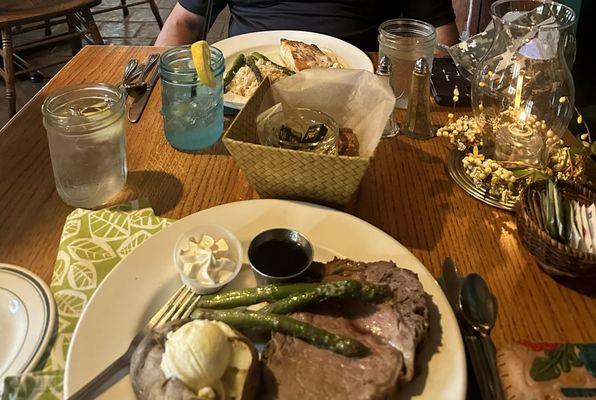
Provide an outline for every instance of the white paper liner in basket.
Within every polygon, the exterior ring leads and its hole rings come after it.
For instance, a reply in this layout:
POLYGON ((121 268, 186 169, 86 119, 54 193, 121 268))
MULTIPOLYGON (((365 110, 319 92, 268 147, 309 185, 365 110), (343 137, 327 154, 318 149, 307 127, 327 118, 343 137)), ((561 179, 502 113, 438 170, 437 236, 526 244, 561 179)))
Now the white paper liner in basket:
POLYGON ((268 79, 264 81, 225 133, 223 141, 251 184, 262 197, 294 199, 341 205, 346 204, 356 191, 380 140, 385 125, 394 108, 394 95, 387 81, 369 72, 358 70, 317 69, 304 71, 278 82, 272 88, 268 79), (290 106, 308 108, 324 112, 334 118, 339 126, 353 129, 360 142, 360 157, 338 156, 284 149, 260 145, 257 137, 256 120, 259 113, 282 100, 290 106))

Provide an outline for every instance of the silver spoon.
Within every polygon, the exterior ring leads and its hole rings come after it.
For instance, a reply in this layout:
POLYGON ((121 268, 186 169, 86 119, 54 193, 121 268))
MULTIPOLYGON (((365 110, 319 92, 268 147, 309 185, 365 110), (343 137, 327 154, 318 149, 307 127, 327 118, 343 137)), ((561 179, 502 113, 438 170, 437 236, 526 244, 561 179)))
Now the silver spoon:
POLYGON ((479 335, 476 335, 474 330, 463 316, 461 301, 461 289, 463 280, 460 276, 455 261, 448 256, 443 263, 442 274, 446 289, 446 293, 459 322, 463 338, 469 357, 478 387, 482 400, 492 400, 492 394, 491 375, 482 344, 479 335))
POLYGON ((122 82, 119 85, 123 87, 129 82, 138 66, 138 60, 136 59, 130 59, 124 70, 122 82))
POLYGON ((479 274, 469 274, 463 280, 461 290, 461 306, 462 316, 470 327, 479 334, 479 336, 489 368, 493 398, 499 400, 504 398, 502 386, 498 374, 496 363, 496 350, 491 338, 490 333, 495 324, 497 313, 494 298, 484 279, 479 274))
POLYGON ((159 58, 159 53, 152 53, 148 58, 146 64, 143 64, 140 69, 139 80, 138 82, 131 82, 123 85, 125 90, 126 90, 127 94, 134 98, 136 98, 140 96, 146 92, 148 83, 147 82, 147 76, 156 63, 159 58))

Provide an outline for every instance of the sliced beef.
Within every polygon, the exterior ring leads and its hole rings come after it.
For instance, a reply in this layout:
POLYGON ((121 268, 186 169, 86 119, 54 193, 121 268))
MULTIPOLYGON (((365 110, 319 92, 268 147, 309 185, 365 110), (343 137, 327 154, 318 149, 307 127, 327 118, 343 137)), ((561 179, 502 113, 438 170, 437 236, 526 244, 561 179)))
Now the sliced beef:
POLYGON ((414 363, 416 348, 426 335, 428 328, 428 312, 427 297, 416 275, 411 271, 399 268, 392 262, 382 262, 367 263, 337 259, 325 265, 323 281, 355 279, 365 282, 389 285, 393 293, 391 297, 379 304, 365 304, 353 301, 335 300, 319 304, 293 316, 334 333, 348 336, 361 341, 371 350, 371 354, 361 358, 348 358, 308 344, 302 340, 280 334, 274 334, 262 354, 264 369, 264 382, 270 396, 280 400, 299 399, 384 399, 394 392, 399 382, 409 382, 414 374, 414 363))
POLYGON ((293 317, 323 328, 333 333, 347 336, 359 340, 371 350, 370 354, 361 358, 350 358, 317 347, 295 338, 277 333, 273 334, 262 355, 264 384, 267 389, 267 398, 282 400, 297 399, 295 400, 350 399, 357 400, 384 399, 395 389, 402 366, 401 354, 395 349, 378 338, 355 328, 350 320, 330 313, 326 314, 294 313, 293 317))
POLYGON ((414 365, 416 348, 426 336, 429 327, 428 298, 416 274, 410 270, 399 268, 392 262, 381 261, 370 263, 357 262, 343 259, 336 259, 326 265, 324 281, 330 281, 346 279, 355 279, 376 284, 386 284, 391 288, 393 295, 381 304, 375 305, 368 305, 358 304, 351 307, 356 317, 354 323, 364 329, 381 336, 390 344, 400 351, 404 358, 404 370, 400 380, 408 383, 414 376, 414 365), (375 308, 373 312, 364 312, 359 310, 375 308))

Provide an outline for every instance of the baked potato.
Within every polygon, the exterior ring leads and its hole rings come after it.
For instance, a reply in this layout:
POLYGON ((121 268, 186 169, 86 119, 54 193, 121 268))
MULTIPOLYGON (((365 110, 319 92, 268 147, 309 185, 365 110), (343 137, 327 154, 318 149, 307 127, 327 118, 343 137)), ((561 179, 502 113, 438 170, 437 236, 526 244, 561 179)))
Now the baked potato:
POLYGON ((230 365, 221 379, 220 390, 222 385, 232 389, 223 391, 210 389, 208 390, 195 390, 176 377, 167 378, 162 369, 162 359, 166 351, 166 342, 168 333, 174 332, 193 320, 187 319, 170 322, 160 329, 149 332, 138 345, 131 359, 130 372, 134 391, 138 399, 143 400, 253 400, 257 394, 260 382, 260 369, 258 353, 252 342, 239 332, 228 327, 233 336, 228 335, 232 345, 232 352, 243 352, 240 356, 243 365, 248 364, 246 372, 230 365))

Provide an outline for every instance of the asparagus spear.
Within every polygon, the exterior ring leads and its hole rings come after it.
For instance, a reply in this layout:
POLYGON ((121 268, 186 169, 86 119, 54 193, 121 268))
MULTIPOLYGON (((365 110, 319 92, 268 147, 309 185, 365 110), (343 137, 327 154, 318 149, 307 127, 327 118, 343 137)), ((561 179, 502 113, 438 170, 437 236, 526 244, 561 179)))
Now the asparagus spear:
POLYGON ((251 70, 255 76, 259 85, 263 80, 263 78, 261 73, 259 69, 255 63, 255 58, 250 55, 244 59, 246 59, 246 64, 251 70))
POLYGON ((278 284, 274 284, 256 288, 250 288, 222 293, 218 294, 201 296, 197 304, 197 308, 224 309, 250 305, 266 301, 273 302, 295 293, 308 291, 321 285, 318 283, 298 283, 294 284, 288 284, 282 285, 278 284))
POLYGON ((378 285, 370 284, 368 285, 363 285, 360 291, 356 296, 358 298, 364 301, 369 302, 376 302, 387 297, 391 294, 391 289, 386 285, 378 285))
POLYGON ((260 59, 266 62, 269 62, 276 67, 281 70, 284 74, 288 75, 292 75, 296 73, 295 72, 289 69, 270 60, 269 58, 262 54, 258 52, 254 52, 250 54, 252 55, 251 56, 257 59, 260 59))
POLYGON ((365 356, 368 352, 368 348, 358 341, 350 338, 334 334, 306 323, 287 316, 261 312, 230 310, 215 310, 195 309, 192 314, 192 318, 198 319, 217 320, 228 324, 236 328, 263 328, 268 329, 301 339, 309 343, 332 351, 339 354, 350 357, 365 356))
POLYGON ((379 300, 389 294, 389 287, 378 285, 364 285, 358 281, 354 280, 343 280, 324 284, 309 291, 294 293, 289 296, 269 305, 262 310, 263 311, 275 314, 286 314, 292 312, 312 303, 317 303, 333 297, 342 298, 350 298, 370 302, 379 300))
POLYGON ((224 78, 223 83, 224 89, 228 88, 227 87, 233 79, 240 68, 246 64, 246 60, 244 54, 240 53, 234 61, 231 68, 230 69, 226 74, 224 78))

